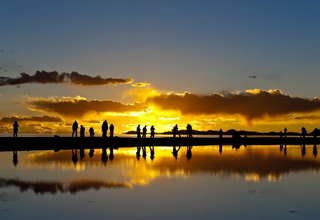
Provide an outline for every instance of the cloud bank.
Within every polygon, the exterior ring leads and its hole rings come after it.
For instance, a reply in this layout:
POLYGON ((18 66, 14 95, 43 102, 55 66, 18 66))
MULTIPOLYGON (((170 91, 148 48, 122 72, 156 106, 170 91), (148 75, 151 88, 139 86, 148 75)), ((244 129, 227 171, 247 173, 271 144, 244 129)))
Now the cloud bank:
POLYGON ((3 123, 13 123, 14 121, 23 122, 57 122, 62 122, 62 119, 59 117, 52 117, 44 115, 45 116, 41 116, 21 117, 14 116, 8 117, 4 117, 0 118, 0 122, 3 123))
POLYGON ((120 102, 117 102, 109 100, 94 100, 88 101, 84 98, 78 97, 70 98, 72 97, 65 97, 62 99, 55 99, 51 100, 41 99, 30 100, 27 104, 30 110, 44 112, 57 113, 57 114, 69 117, 82 117, 88 113, 93 112, 99 113, 110 112, 116 113, 131 112, 138 112, 143 111, 144 105, 139 103, 129 104, 124 104, 120 102))
POLYGON ((158 108, 164 111, 169 110, 179 110, 182 114, 201 115, 241 115, 249 121, 253 119, 261 119, 267 116, 271 117, 295 113, 308 113, 320 110, 320 99, 317 98, 313 99, 307 99, 285 95, 279 90, 274 90, 266 91, 257 89, 255 90, 248 90, 243 93, 234 94, 230 93, 226 95, 216 94, 201 96, 189 93, 179 94, 165 94, 148 98, 146 102, 149 105, 154 105, 158 108))
POLYGON ((40 99, 29 100, 26 104, 30 110, 52 113, 56 113, 63 116, 74 117, 83 117, 87 112, 105 113, 109 113, 146 112, 150 107, 164 114, 168 111, 177 111, 184 115, 191 115, 196 116, 205 115, 211 117, 212 115, 219 116, 240 116, 244 118, 249 122, 253 120, 298 114, 294 117, 300 118, 299 114, 306 115, 304 114, 320 111, 320 98, 309 99, 285 95, 279 90, 274 90, 266 91, 257 89, 255 90, 249 90, 237 94, 231 93, 222 95, 217 93, 210 95, 199 95, 188 93, 184 93, 180 94, 176 93, 162 94, 152 94, 143 101, 130 104, 125 104, 110 100, 96 100, 88 101, 81 97, 57 99, 52 100, 40 99))
POLYGON ((122 84, 129 84, 135 81, 131 78, 127 79, 113 78, 101 78, 101 76, 96 76, 94 77, 83 74, 77 73, 79 72, 63 73, 60 74, 56 71, 49 72, 43 71, 37 71, 34 75, 30 75, 25 73, 20 73, 21 76, 16 78, 6 77, 0 77, 0 86, 11 85, 19 85, 29 83, 36 83, 45 84, 52 83, 50 84, 69 83, 79 85, 84 85, 86 86, 95 85, 122 84))

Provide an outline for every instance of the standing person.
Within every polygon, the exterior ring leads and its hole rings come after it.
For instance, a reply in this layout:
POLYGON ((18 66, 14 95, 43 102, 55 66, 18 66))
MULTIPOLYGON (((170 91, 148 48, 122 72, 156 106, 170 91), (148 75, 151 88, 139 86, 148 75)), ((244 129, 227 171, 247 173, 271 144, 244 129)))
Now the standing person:
POLYGON ((80 127, 80 137, 85 137, 85 129, 82 124, 80 127))
POLYGON ((72 129, 73 130, 72 137, 75 135, 76 138, 77 136, 77 134, 78 124, 76 120, 75 121, 73 124, 72 129))
POLYGON ((186 128, 187 130, 187 137, 190 137, 188 138, 192 137, 192 127, 189 123, 186 128))
POLYGON ((152 125, 150 129, 151 131, 151 133, 150 138, 154 138, 155 130, 154 126, 152 125))
POLYGON ((113 137, 114 135, 114 126, 112 123, 110 126, 110 137, 113 137))
POLYGON ((107 135, 108 125, 107 120, 105 120, 102 125, 102 133, 103 133, 102 137, 107 137, 107 135))
POLYGON ((137 138, 141 138, 141 133, 140 124, 139 124, 136 129, 137 137, 137 138))
POLYGON ((142 138, 146 138, 147 128, 146 124, 143 129, 143 133, 142 138))
POLYGON ((220 128, 219 133, 219 137, 221 140, 223 136, 223 132, 221 128, 220 128))
POLYGON ((305 136, 307 133, 307 131, 305 127, 302 127, 301 132, 302 130, 302 137, 305 138, 305 136))
POLYGON ((94 131, 93 127, 90 127, 89 131, 90 135, 90 137, 94 137, 95 132, 94 131))
POLYGON ((176 135, 179 135, 180 139, 181 138, 180 134, 178 130, 178 125, 176 124, 173 129, 172 132, 173 130, 173 136, 175 139, 176 135))
POLYGON ((285 126, 284 131, 284 136, 286 139, 287 135, 287 128, 285 126))
POLYGON ((13 125, 13 137, 17 137, 18 129, 19 125, 16 120, 13 125))

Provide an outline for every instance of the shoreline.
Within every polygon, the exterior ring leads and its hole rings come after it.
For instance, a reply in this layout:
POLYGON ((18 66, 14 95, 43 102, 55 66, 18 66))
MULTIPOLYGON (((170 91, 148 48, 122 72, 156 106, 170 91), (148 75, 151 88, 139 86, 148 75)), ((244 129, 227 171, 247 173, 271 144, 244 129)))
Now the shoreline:
POLYGON ((308 137, 304 138, 296 137, 289 137, 285 138, 275 137, 256 137, 236 138, 226 137, 222 138, 216 137, 200 137, 186 138, 187 137, 178 138, 166 137, 150 138, 114 137, 113 138, 91 137, 22 137, 0 137, 0 151, 18 151, 41 150, 54 150, 56 151, 65 149, 69 149, 116 148, 127 147, 150 146, 166 146, 170 147, 175 146, 197 146, 220 145, 231 145, 235 146, 248 145, 313 145, 320 144, 320 138, 308 137))

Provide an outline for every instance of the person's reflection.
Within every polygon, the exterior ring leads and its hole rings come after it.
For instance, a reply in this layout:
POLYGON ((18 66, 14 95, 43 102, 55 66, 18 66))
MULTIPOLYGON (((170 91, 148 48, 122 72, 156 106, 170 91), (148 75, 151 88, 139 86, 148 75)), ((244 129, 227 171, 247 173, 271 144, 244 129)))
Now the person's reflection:
POLYGON ((180 150, 181 146, 179 146, 177 150, 176 146, 173 146, 173 153, 172 151, 173 156, 177 159, 179 150, 180 150))
POLYGON ((219 153, 222 154, 223 145, 220 144, 219 147, 219 153))
POLYGON ((145 160, 147 156, 146 147, 145 146, 142 146, 142 156, 145 160))
POLYGON ((316 158, 317 156, 317 146, 318 145, 314 144, 313 149, 313 154, 316 158))
POLYGON ((85 152, 83 148, 81 148, 80 151, 80 160, 82 160, 85 156, 85 152))
POLYGON ((93 148, 92 149, 91 148, 89 152, 89 156, 91 159, 94 155, 94 151, 95 152, 93 148))
POLYGON ((304 143, 301 147, 301 155, 304 156, 305 156, 306 152, 306 149, 304 143))
POLYGON ((103 149, 102 147, 102 152, 101 159, 104 164, 106 164, 108 159, 107 151, 105 147, 103 149))
POLYGON ((18 156, 17 151, 13 151, 13 163, 15 167, 18 163, 18 156))
POLYGON ((154 150, 154 146, 149 146, 150 150, 150 158, 152 161, 155 157, 154 158, 155 151, 154 150))
POLYGON ((286 157, 287 153, 287 145, 285 145, 284 148, 284 154, 286 157))
POLYGON ((188 160, 192 158, 192 153, 191 149, 194 147, 191 146, 187 146, 187 152, 186 156, 188 160))
POLYGON ((139 146, 137 146, 136 158, 139 160, 140 159, 140 155, 141 147, 139 146))
POLYGON ((114 159, 114 151, 113 147, 108 148, 110 149, 110 153, 109 158, 111 161, 114 159))
POLYGON ((74 151, 72 148, 72 160, 75 166, 78 160, 77 153, 77 149, 74 151))
POLYGON ((281 144, 280 144, 280 151, 281 153, 283 149, 283 145, 281 144))
POLYGON ((232 149, 240 149, 241 145, 242 144, 234 144, 233 146, 232 144, 232 149))

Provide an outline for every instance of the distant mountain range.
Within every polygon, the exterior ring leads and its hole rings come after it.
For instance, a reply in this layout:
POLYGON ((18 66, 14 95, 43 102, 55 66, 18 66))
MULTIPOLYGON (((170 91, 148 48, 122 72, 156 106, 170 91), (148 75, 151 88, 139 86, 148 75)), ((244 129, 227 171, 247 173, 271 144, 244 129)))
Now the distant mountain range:
MULTIPOLYGON (((246 131, 242 130, 238 131, 234 129, 231 129, 224 132, 223 131, 223 135, 234 135, 232 134, 244 135, 269 136, 269 135, 272 136, 280 135, 280 132, 273 132, 275 131, 269 132, 264 132, 246 131)), ((210 130, 206 131, 202 131, 194 130, 192 132, 193 135, 219 135, 219 131, 210 130)), ((311 135, 313 136, 315 135, 319 136, 320 134, 320 130, 316 128, 312 132, 305 134, 309 136, 311 135)), ((301 135, 301 133, 295 132, 287 132, 287 136, 297 136, 301 135)), ((167 131, 166 132, 158 133, 155 134, 169 135, 172 135, 172 131, 167 131)), ((136 134, 136 131, 128 131, 123 134, 136 134)), ((179 133, 182 134, 187 134, 187 130, 179 130, 179 133)))

